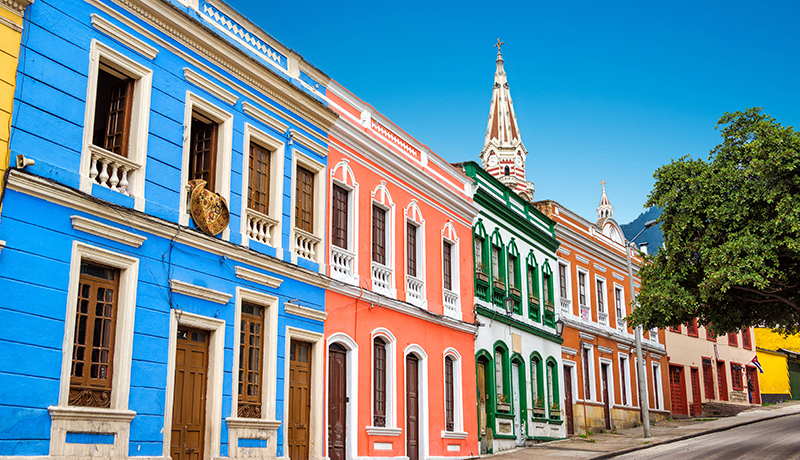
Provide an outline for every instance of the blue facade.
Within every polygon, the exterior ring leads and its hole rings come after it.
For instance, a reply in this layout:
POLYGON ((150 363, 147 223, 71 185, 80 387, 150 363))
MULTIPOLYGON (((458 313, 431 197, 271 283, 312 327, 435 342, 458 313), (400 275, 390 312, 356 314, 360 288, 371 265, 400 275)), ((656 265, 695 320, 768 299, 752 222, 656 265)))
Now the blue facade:
MULTIPOLYGON (((0 336, 0 455, 76 456, 99 452, 110 457, 170 455, 170 420, 174 418, 176 334, 184 326, 209 332, 204 401, 204 456, 241 456, 244 448, 267 457, 286 457, 285 419, 288 413, 288 352, 291 339, 311 343, 314 360, 321 356, 324 312, 324 183, 326 168, 327 132, 337 117, 319 100, 328 78, 258 29, 218 2, 139 1, 63 0, 56 2, 37 1, 28 8, 18 70, 10 148, 12 157, 22 153, 36 164, 10 173, 0 220, 0 336), (80 263, 86 261, 118 269, 119 279, 110 408, 88 408, 68 403, 80 263), (215 190, 227 200, 230 223, 218 237, 202 234, 188 214, 186 183, 193 117, 216 126, 215 190), (264 355, 263 413, 255 423, 236 415, 240 307, 243 301, 264 306, 264 355), (122 160, 94 145, 91 130, 100 104, 96 90, 100 73, 133 80, 127 158, 122 160), (249 144, 253 141, 270 151, 271 210, 260 221, 247 208, 249 144), (296 230, 296 173, 301 166, 315 175, 312 231, 296 230), (85 410, 82 420, 109 420, 89 425, 76 422, 76 411, 85 410), (270 227, 270 238, 258 233, 256 224, 270 227), (224 32, 233 23, 237 32, 224 32)), ((312 369, 311 410, 321 413, 322 375, 312 369)), ((311 444, 322 445, 321 423, 311 420, 311 444)))

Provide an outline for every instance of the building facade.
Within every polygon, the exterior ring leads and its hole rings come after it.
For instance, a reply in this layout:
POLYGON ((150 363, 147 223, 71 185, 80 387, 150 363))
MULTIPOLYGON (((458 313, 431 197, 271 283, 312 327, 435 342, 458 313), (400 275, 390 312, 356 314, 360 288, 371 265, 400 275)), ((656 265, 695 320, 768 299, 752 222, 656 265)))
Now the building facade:
POLYGON ((0 276, 3 304, 0 333, 0 454, 17 456, 202 459, 246 457, 312 459, 324 457, 324 390, 325 218, 328 132, 338 116, 321 101, 329 78, 222 3, 214 1, 66 0, 30 4, 19 66, 11 151, 36 163, 10 172, 2 206, 0 276))
MULTIPOLYGON (((603 187, 597 222, 589 222, 553 200, 535 202, 536 206, 556 222, 556 234, 559 244, 554 275, 558 316, 566 323, 563 334, 564 342, 562 346, 564 392, 563 397, 568 434, 633 427, 640 423, 640 407, 634 331, 624 320, 631 311, 631 291, 622 230, 613 218, 613 209, 603 187)), ((667 364, 663 332, 656 329, 643 332, 642 344, 650 419, 656 421, 669 416, 669 393, 665 388, 667 364)), ((637 271, 642 259, 633 257, 634 287, 638 285, 637 271)))
MULTIPOLYGON (((761 391, 760 395, 764 403, 776 403, 788 400, 800 400, 800 333, 785 337, 778 333, 766 328, 753 328, 755 341, 757 360, 764 372, 758 374, 758 378, 755 382, 761 391)), ((748 368, 748 374, 755 373, 748 368)))
POLYGON ((738 333, 716 337, 707 327, 699 326, 696 320, 683 326, 669 328, 666 332, 666 343, 669 361, 669 383, 672 412, 674 416, 690 416, 713 415, 720 413, 720 405, 733 404, 740 405, 761 404, 757 366, 751 363, 756 355, 753 331, 751 327, 738 333))
POLYGON ((557 242, 555 236, 554 222, 545 216, 528 201, 473 162, 460 165, 476 184, 475 202, 481 210, 473 226, 475 292, 474 301, 479 327, 475 344, 479 428, 482 454, 497 452, 539 441, 566 437, 560 396, 563 392, 559 377, 562 339, 556 334, 553 289, 557 242))

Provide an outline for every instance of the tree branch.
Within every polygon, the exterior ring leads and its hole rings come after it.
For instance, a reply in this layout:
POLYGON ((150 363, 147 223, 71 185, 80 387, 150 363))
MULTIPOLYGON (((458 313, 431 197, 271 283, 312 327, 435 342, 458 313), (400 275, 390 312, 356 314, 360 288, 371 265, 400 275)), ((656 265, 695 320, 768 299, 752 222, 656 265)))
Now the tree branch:
POLYGON ((762 291, 756 289, 743 287, 739 286, 733 286, 732 288, 742 291, 754 293, 766 297, 768 297, 786 304, 799 312, 800 312, 800 307, 795 303, 784 297, 773 294, 766 293, 762 291))

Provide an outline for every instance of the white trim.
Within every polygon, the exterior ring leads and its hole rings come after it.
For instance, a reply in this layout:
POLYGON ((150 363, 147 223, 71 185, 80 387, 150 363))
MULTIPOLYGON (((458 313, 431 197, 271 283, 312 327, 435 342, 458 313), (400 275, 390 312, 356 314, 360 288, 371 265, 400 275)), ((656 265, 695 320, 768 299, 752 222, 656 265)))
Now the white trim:
MULTIPOLYGON (((403 353, 403 367, 404 371, 403 382, 404 391, 406 387, 407 378, 406 374, 407 370, 405 366, 406 357, 410 354, 416 355, 418 359, 418 412, 419 420, 418 427, 419 431, 418 436, 419 459, 426 459, 429 455, 430 437, 429 428, 429 391, 428 384, 429 380, 428 375, 428 356, 422 347, 417 344, 413 343, 406 347, 403 353)), ((408 457, 407 446, 408 430, 405 428, 405 440, 403 451, 408 457)), ((403 407, 407 411, 404 396, 404 402, 403 407)))
MULTIPOLYGON (((359 184, 355 179, 355 175, 347 159, 343 159, 330 169, 330 179, 329 200, 331 211, 333 213, 333 206, 331 201, 333 197, 333 185, 338 186, 348 192, 347 201, 348 211, 347 234, 347 247, 343 248, 347 254, 352 255, 352 272, 350 278, 331 269, 328 274, 333 278, 357 286, 360 278, 358 274, 359 266, 359 253, 354 249, 358 247, 359 224, 357 225, 359 214, 359 184), (340 176, 336 177, 338 172, 340 176)), ((332 239, 329 248, 329 264, 333 266, 332 239)), ((332 222, 333 216, 329 214, 328 221, 332 222)))
MULTIPOLYGON (((127 193, 134 198, 134 209, 144 212, 145 198, 145 175, 149 129, 152 76, 152 70, 141 65, 96 39, 91 40, 83 136, 80 167, 80 190, 91 195, 94 186, 102 187, 90 177, 92 155, 93 141, 99 67, 101 62, 135 80, 132 101, 126 162, 139 167, 128 179, 127 193)), ((108 155, 116 155, 109 152, 108 155)))
MULTIPOLYGON (((358 410, 360 397, 358 375, 359 352, 357 342, 345 333, 334 333, 327 338, 326 355, 326 363, 329 363, 329 352, 331 344, 338 344, 346 347, 346 361, 347 371, 346 378, 347 382, 346 387, 347 400, 346 411, 346 426, 345 459, 352 459, 357 455, 358 435, 358 410)), ((324 426, 328 426, 328 418, 329 412, 326 407, 324 414, 324 426)), ((329 386, 326 381, 325 390, 325 401, 330 401, 328 392, 329 386)), ((326 457, 330 458, 329 450, 331 446, 326 441, 326 457)), ((328 383, 330 378, 330 367, 326 365, 328 376, 328 383)))
MULTIPOLYGON (((310 401, 309 414, 310 418, 308 439, 309 459, 323 459, 323 446, 326 432, 323 426, 324 419, 323 414, 325 412, 323 404, 325 382, 324 373, 325 365, 324 360, 326 355, 324 338, 323 334, 318 333, 287 326, 286 331, 284 357, 285 355, 284 376, 284 409, 283 420, 289 420, 289 412, 291 404, 289 398, 290 376, 290 347, 292 340, 304 341, 311 344, 311 354, 310 401)), ((288 430, 283 429, 283 445, 285 449, 288 445, 288 430)), ((288 455, 283 458, 288 459, 288 455)))
POLYGON ((123 30, 98 14, 92 12, 91 17, 92 26, 99 31, 109 36, 150 60, 154 60, 159 51, 155 47, 151 46, 140 39, 123 30))
POLYGON ((290 127, 289 131, 289 135, 290 139, 294 142, 298 142, 302 146, 307 149, 319 155, 324 158, 328 156, 328 147, 321 146, 316 142, 307 137, 297 130, 290 127))
POLYGON ((621 385, 622 385, 624 379, 625 387, 625 400, 627 405, 623 407, 633 407, 632 402, 631 373, 631 362, 630 357, 627 352, 618 352, 618 364, 620 368, 620 390, 622 391, 621 385), (623 377, 621 370, 624 367, 626 371, 623 377))
MULTIPOLYGON (((403 288, 406 302, 419 306, 427 309, 427 294, 428 286, 426 276, 426 257, 427 253, 426 248, 426 236, 425 219, 423 218, 416 199, 412 199, 408 206, 403 210, 404 218, 404 223, 410 223, 415 227, 416 235, 416 251, 415 258, 417 275, 413 277, 422 282, 422 298, 418 300, 410 297, 408 293, 408 277, 413 276, 408 274, 408 256, 407 252, 409 235, 407 230, 408 226, 404 225, 402 231, 404 238, 402 249, 403 256, 403 272, 400 277, 403 281, 403 288)), ((387 252, 390 250, 387 245, 387 252)))
POLYGON ((296 242, 296 217, 295 213, 297 196, 296 195, 297 167, 303 167, 314 174, 313 209, 313 230, 311 234, 319 240, 317 244, 313 262, 319 263, 319 273, 324 273, 325 269, 325 248, 326 203, 325 194, 327 181, 323 174, 326 166, 295 148, 297 147, 292 147, 292 162, 290 174, 291 179, 290 192, 290 228, 289 249, 291 253, 291 263, 297 263, 298 258, 296 242))
POLYGON ((286 133, 288 129, 288 125, 282 122, 275 117, 263 111, 254 105, 246 101, 242 101, 242 109, 246 115, 281 133, 286 133))
MULTIPOLYGON (((442 375, 445 376, 445 360, 449 355, 453 361, 453 402, 454 412, 453 416, 454 422, 454 427, 453 431, 442 430, 441 438, 460 439, 464 439, 466 435, 465 430, 464 423, 463 396, 462 392, 464 384, 463 372, 464 372, 461 355, 454 347, 449 347, 443 351, 442 360, 442 375), (464 433, 464 437, 460 436, 464 433)), ((446 426, 446 407, 443 407, 443 416, 446 426)), ((447 394, 445 388, 443 394, 447 394)), ((446 383, 443 377, 443 383, 446 383)))
MULTIPOLYGON (((230 204, 230 186, 231 166, 233 119, 232 115, 188 90, 187 89, 185 101, 183 148, 181 168, 179 219, 180 225, 188 226, 190 219, 188 204, 189 196, 187 183, 192 134, 191 130, 193 114, 197 113, 218 124, 217 137, 215 175, 215 191, 230 204)), ((228 241, 231 230, 228 226, 222 233, 222 239, 228 241)))
POLYGON ((169 280, 171 290, 175 293, 193 297, 225 305, 227 304, 233 295, 219 291, 174 279, 169 280))
POLYGON ((454 319, 462 319, 462 297, 460 294, 460 250, 459 239, 452 221, 447 221, 441 231, 440 244, 440 252, 443 262, 443 250, 445 241, 451 244, 451 289, 448 291, 444 286, 444 265, 440 263, 441 269, 442 288, 443 296, 442 294, 443 315, 454 317, 454 319), (449 314, 445 306, 445 294, 456 295, 456 311, 454 315, 449 314))
POLYGON ((593 335, 580 331, 579 334, 579 338, 584 340, 592 342, 594 341, 596 337, 593 335))
POLYGON ((603 364, 608 366, 606 375, 608 380, 609 408, 613 407, 615 404, 615 391, 614 368, 613 361, 610 359, 600 357, 599 360, 600 367, 599 365, 601 384, 602 386, 602 376, 603 364))
POLYGON ((599 352, 606 354, 613 354, 614 349, 607 347, 598 345, 597 347, 599 352))
POLYGON ((658 383, 659 388, 657 392, 654 387, 654 402, 657 402, 658 406, 657 408, 652 408, 655 410, 664 410, 665 406, 664 405, 663 394, 664 392, 662 375, 661 370, 661 366, 660 362, 655 360, 655 356, 651 356, 651 369, 653 373, 653 380, 654 384, 658 383))
POLYGON ((170 317, 168 359, 167 364, 167 381, 163 431, 163 457, 170 457, 171 439, 175 386, 175 377, 177 346, 177 335, 179 326, 191 327, 208 331, 210 336, 208 348, 207 381, 206 393, 204 439, 204 460, 210 460, 219 456, 220 448, 220 440, 223 381, 224 377, 224 366, 225 320, 203 316, 175 309, 171 309, 170 317))
POLYGON ((608 285, 605 277, 595 274, 594 279, 594 289, 597 299, 596 299, 598 323, 603 326, 610 326, 610 311, 607 293, 608 289, 608 285), (602 300, 604 307, 604 312, 607 318, 603 322, 600 317, 600 300, 602 300), (597 286, 599 280, 602 284, 602 290, 598 293, 597 286))
POLYGON ((279 288, 283 281, 282 279, 261 273, 239 266, 235 266, 235 275, 239 278, 248 281, 253 282, 276 289, 279 288))
POLYGON ((185 66, 183 69, 186 81, 230 105, 235 105, 238 99, 236 95, 224 89, 215 83, 209 80, 193 70, 185 66))
MULTIPOLYGON (((372 290, 382 293, 394 299, 397 299, 396 279, 398 272, 395 260, 396 251, 394 248, 396 225, 396 207, 386 185, 386 181, 381 181, 379 185, 371 192, 370 211, 370 224, 369 228, 372 229, 372 212, 373 204, 386 211, 385 227, 385 267, 393 271, 390 277, 390 285, 387 292, 383 289, 376 286, 374 279, 372 278, 373 272, 371 268, 370 275, 372 290)), ((370 258, 371 263, 370 268, 374 264, 381 265, 370 258)), ((370 249, 372 246, 372 231, 370 231, 370 249)), ((401 279, 405 280, 404 275, 401 279)))
MULTIPOLYGON (((583 399, 592 402, 598 402, 596 378, 597 373, 595 367, 594 345, 585 342, 582 349, 588 350, 588 367, 589 375, 588 375, 590 386, 590 395, 584 395, 583 399)), ((581 366, 583 371, 583 353, 581 356, 581 366)), ((582 387, 585 387, 585 382, 581 381, 582 387)))
MULTIPOLYGON (((129 447, 129 425, 137 413, 129 410, 119 410, 100 408, 73 406, 49 406, 48 410, 52 421, 50 445, 50 457, 77 457, 102 456, 108 458, 126 458, 129 447), (114 434, 114 444, 75 444, 66 442, 66 436, 68 432, 114 434)), ((49 457, 38 457, 45 459, 49 457)))
POLYGON ((368 436, 385 436, 398 437, 404 431, 400 428, 392 428, 382 427, 366 426, 365 430, 368 436))
POLYGON ((80 216, 72 215, 70 218, 74 229, 80 231, 138 248, 147 240, 147 237, 130 232, 80 216))
POLYGON ((396 347, 397 341, 393 334, 386 328, 380 327, 373 330, 370 335, 370 362, 370 404, 369 421, 370 425, 366 427, 367 434, 373 433, 378 434, 390 433, 394 430, 399 430, 397 436, 402 431, 397 424, 397 412, 396 347), (386 398, 385 405, 386 409, 385 420, 385 427, 375 427, 371 426, 374 420, 375 408, 375 402, 374 397, 375 393, 374 384, 375 379, 374 372, 374 341, 376 337, 382 337, 386 346, 386 382, 385 386, 386 398))
POLYGON ((326 312, 317 310, 312 308, 303 306, 296 304, 285 302, 284 305, 284 309, 287 314, 298 316, 317 321, 324 321, 327 316, 326 312))

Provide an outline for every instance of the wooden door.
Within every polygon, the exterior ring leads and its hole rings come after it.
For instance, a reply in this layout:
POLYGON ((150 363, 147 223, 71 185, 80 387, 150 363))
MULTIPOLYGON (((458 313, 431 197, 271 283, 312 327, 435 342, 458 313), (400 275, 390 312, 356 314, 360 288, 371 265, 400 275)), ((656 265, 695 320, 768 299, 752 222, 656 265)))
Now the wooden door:
POLYGON ((791 399, 796 400, 800 400, 800 363, 796 361, 791 360, 787 360, 787 364, 788 370, 791 399))
POLYGON ((328 455, 330 460, 344 460, 346 456, 346 427, 347 405, 346 356, 346 349, 339 344, 331 344, 329 351, 329 362, 328 429, 328 455))
POLYGON ((728 383, 725 363, 722 361, 717 361, 717 379, 719 393, 719 397, 720 401, 728 401, 728 383))
POLYGON ((608 382, 608 364, 601 364, 602 392, 603 392, 602 396, 603 398, 604 410, 605 428, 609 430, 611 429, 611 421, 610 406, 608 382))
POLYGON ((406 454, 409 460, 419 460, 419 403, 418 392, 419 388, 418 377, 418 358, 411 354, 406 357, 406 433, 407 439, 406 454))
POLYGON ((670 393, 671 401, 671 412, 674 414, 688 415, 686 401, 685 386, 682 375, 683 367, 679 366, 669 365, 669 372, 670 393))
POLYGON ((747 381, 748 386, 749 398, 751 404, 756 404, 761 405, 761 401, 757 369, 748 365, 746 368, 748 383, 747 381))
POLYGON ((480 453, 485 454, 489 453, 490 442, 491 438, 488 433, 487 412, 486 372, 485 363, 481 361, 477 365, 477 377, 478 397, 479 411, 478 409, 479 423, 480 447, 480 453))
POLYGON ((564 384, 565 399, 564 397, 565 414, 567 426, 567 434, 574 434, 573 402, 572 391, 572 375, 568 366, 563 366, 564 384))
POLYGON ((311 363, 311 355, 312 347, 310 343, 291 340, 290 346, 289 408, 289 413, 287 426, 288 430, 288 455, 291 460, 308 460, 309 456, 310 395, 311 363))
POLYGON ((180 327, 178 331, 176 349, 175 377, 170 452, 172 460, 200 460, 204 458, 204 438, 209 332, 190 328, 180 327))
POLYGON ((523 431, 523 419, 524 417, 520 394, 520 368, 518 364, 512 362, 512 401, 514 408, 514 428, 516 436, 516 446, 519 447, 523 446, 525 438, 523 431))
POLYGON ((693 403, 691 409, 691 415, 696 416, 700 416, 702 412, 702 403, 700 391, 699 372, 697 368, 691 368, 691 382, 693 399, 693 403))
POLYGON ((712 400, 716 399, 715 395, 714 384, 714 380, 712 367, 710 359, 704 357, 702 363, 703 369, 704 391, 706 400, 712 400))

